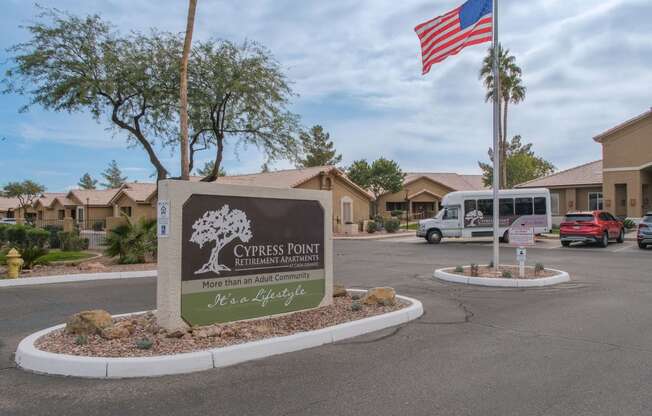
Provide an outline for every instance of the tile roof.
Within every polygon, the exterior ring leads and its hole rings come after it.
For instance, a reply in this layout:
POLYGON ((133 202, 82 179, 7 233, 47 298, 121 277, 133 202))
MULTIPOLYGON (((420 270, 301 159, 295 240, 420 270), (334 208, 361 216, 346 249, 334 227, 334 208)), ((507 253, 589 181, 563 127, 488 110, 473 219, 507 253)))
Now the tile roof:
POLYGON ((481 190, 488 189, 482 184, 482 175, 462 175, 455 173, 420 172, 410 172, 406 174, 404 182, 406 185, 423 177, 439 183, 455 191, 476 190, 481 190))
POLYGON ((306 182, 322 173, 332 173, 341 178, 351 186, 371 199, 374 197, 366 190, 360 187, 348 178, 344 172, 334 166, 320 166, 316 167, 283 170, 252 174, 227 176, 218 178, 217 183, 268 187, 287 188, 294 188, 306 182))
POLYGON ((79 204, 86 205, 86 204, 96 206, 106 206, 110 205, 110 201, 121 188, 113 188, 115 189, 92 190, 73 189, 66 196, 66 197, 75 201, 75 205, 79 204))
POLYGON ((65 197, 67 193, 61 193, 47 192, 42 194, 42 196, 34 200, 34 201, 31 206, 35 206, 37 202, 46 207, 50 207, 56 198, 61 197, 65 197))
POLYGON ((517 185, 516 188, 551 187, 567 187, 581 185, 601 185, 603 181, 602 166, 602 159, 575 167, 517 185))
POLYGON ((156 192, 157 188, 155 183, 145 183, 136 182, 124 184, 126 185, 122 190, 122 192, 134 201, 141 203, 146 202, 152 194, 156 192))
POLYGON ((20 204, 18 199, 16 198, 0 197, 0 211, 4 212, 9 210, 12 209, 16 209, 18 208, 20 204))

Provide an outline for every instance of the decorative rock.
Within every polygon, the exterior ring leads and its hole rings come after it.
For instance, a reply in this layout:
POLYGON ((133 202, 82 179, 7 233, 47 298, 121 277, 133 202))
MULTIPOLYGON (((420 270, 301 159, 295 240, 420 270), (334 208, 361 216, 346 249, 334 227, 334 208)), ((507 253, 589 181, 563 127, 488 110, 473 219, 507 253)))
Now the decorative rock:
POLYGON ((144 326, 144 330, 148 333, 153 334, 157 334, 159 333, 161 329, 159 325, 154 322, 151 322, 144 326))
POLYGON ((181 338, 188 333, 187 332, 187 331, 183 329, 179 329, 169 332, 165 335, 167 339, 168 338, 181 338))
POLYGON ((103 272, 108 270, 108 269, 104 264, 97 262, 86 262, 88 263, 83 263, 78 266, 79 269, 84 271, 95 272, 103 272))
POLYGON ((390 287, 379 287, 368 290, 365 296, 362 301, 365 305, 372 305, 379 304, 387 306, 388 305, 395 305, 395 300, 396 294, 394 289, 390 287))
POLYGON ((116 339, 127 338, 135 332, 135 327, 131 321, 121 321, 116 324, 112 327, 107 328, 103 330, 101 336, 106 339, 116 339))
POLYGON ((200 339, 219 336, 221 334, 221 330, 219 327, 215 326, 208 326, 210 327, 205 327, 194 330, 193 331, 192 336, 200 339))
POLYGON ((333 287, 333 297, 342 297, 347 296, 348 292, 347 294, 346 288, 343 285, 339 284, 335 284, 333 287))
POLYGON ((111 315, 107 311, 101 310, 90 310, 80 312, 74 315, 67 321, 65 329, 67 333, 80 335, 101 334, 104 329, 112 327, 113 323, 111 315))

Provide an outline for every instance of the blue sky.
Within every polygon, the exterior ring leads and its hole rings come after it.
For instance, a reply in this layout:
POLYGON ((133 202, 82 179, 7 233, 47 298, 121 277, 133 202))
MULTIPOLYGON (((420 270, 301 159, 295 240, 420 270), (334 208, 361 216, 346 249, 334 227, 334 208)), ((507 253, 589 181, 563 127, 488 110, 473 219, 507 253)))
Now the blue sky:
MULTIPOLYGON (((330 132, 345 165, 358 158, 374 159, 383 156, 397 160, 406 171, 448 171, 478 174, 477 160, 484 160, 491 141, 491 106, 483 102, 484 90, 476 75, 487 45, 474 46, 436 66, 425 76, 420 75, 419 41, 413 31, 414 25, 454 8, 461 1, 437 0, 328 0, 253 0, 231 1, 199 0, 196 39, 214 37, 240 41, 248 38, 265 44, 281 63, 299 96, 292 105, 305 126, 320 123, 330 132)), ((510 110, 509 135, 520 134, 535 145, 535 150, 561 169, 600 158, 600 147, 591 140, 594 135, 652 107, 652 51, 651 2, 647 0, 501 0, 501 42, 514 53, 524 72, 524 82, 528 89, 526 101, 510 110)), ((115 158, 130 180, 148 181, 152 170, 142 148, 126 148, 124 136, 112 130, 106 118, 97 123, 87 114, 52 113, 36 107, 22 114, 17 111, 28 99, 17 95, 0 95, 0 149, 0 185, 12 180, 33 179, 46 185, 49 191, 61 191, 73 187, 85 171, 96 177, 115 158)), ((40 5, 84 14, 99 13, 122 31, 157 29, 178 32, 184 31, 187 2, 179 0, 39 0, 40 5)), ((19 25, 29 23, 35 14, 34 4, 21 0, 2 0, 0 63, 4 73, 8 57, 5 49, 27 36, 19 25)), ((265 159, 254 149, 247 149, 236 155, 227 141, 225 168, 230 173, 256 172, 265 159)), ((174 172, 178 169, 178 155, 162 150, 164 163, 174 172)), ((290 168, 289 162, 279 161, 272 168, 290 168)))

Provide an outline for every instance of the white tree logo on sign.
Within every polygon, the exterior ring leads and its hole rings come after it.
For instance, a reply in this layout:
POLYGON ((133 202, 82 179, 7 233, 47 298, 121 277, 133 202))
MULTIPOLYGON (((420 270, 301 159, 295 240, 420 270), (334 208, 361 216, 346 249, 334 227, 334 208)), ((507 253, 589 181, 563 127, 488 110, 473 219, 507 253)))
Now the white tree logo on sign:
POLYGON ((250 220, 247 219, 245 212, 237 209, 230 210, 228 205, 224 205, 220 210, 208 211, 192 225, 193 233, 189 241, 198 244, 201 249, 206 243, 215 242, 215 246, 212 250, 208 262, 194 272, 197 274, 212 272, 219 275, 221 271, 228 271, 232 270, 225 265, 219 263, 218 257, 221 250, 228 244, 237 238, 244 242, 248 242, 252 237, 250 226, 250 220))

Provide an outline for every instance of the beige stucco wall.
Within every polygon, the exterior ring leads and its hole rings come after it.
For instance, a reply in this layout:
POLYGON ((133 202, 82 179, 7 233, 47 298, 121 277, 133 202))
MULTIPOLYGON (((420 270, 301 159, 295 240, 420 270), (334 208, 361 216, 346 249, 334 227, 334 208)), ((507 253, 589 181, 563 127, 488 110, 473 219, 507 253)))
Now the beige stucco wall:
MULTIPOLYGON (((125 207, 131 207, 131 218, 135 220, 140 220, 141 218, 154 219, 156 218, 156 210, 155 205, 151 204, 138 203, 134 201, 126 195, 124 194, 118 198, 115 204, 118 207, 117 212, 120 217, 120 208, 125 207)), ((109 208, 109 216, 114 216, 114 208, 109 208)))
POLYGON ((604 172, 603 176, 604 182, 603 188, 604 188, 603 196, 605 201, 605 209, 618 215, 626 215, 633 218, 638 218, 643 215, 642 172, 635 169, 635 171, 629 171, 604 172), (618 188, 617 185, 622 185, 626 185, 626 195, 622 187, 618 188))
POLYGON ((629 167, 638 167, 652 163, 652 116, 649 116, 632 125, 626 127, 603 139, 603 166, 605 169, 629 167))
POLYGON ((353 222, 359 224, 368 219, 370 214, 370 199, 362 195, 360 191, 356 189, 340 178, 336 176, 328 175, 324 177, 316 177, 298 186, 299 189, 323 190, 327 190, 330 179, 330 190, 332 194, 332 212, 333 230, 338 233, 343 231, 342 222, 342 202, 343 198, 347 197, 351 199, 353 211, 353 222))
MULTIPOLYGON (((379 213, 384 216, 388 216, 389 213, 386 209, 386 202, 405 202, 406 190, 408 194, 415 194, 425 189, 426 190, 442 197, 453 190, 439 183, 433 181, 427 178, 421 178, 406 185, 404 189, 398 192, 389 194, 381 195, 379 198, 379 213)), ((437 202, 441 200, 427 193, 424 193, 412 199, 412 201, 419 202, 437 202)), ((435 209, 437 208, 437 204, 435 204, 435 209)))

